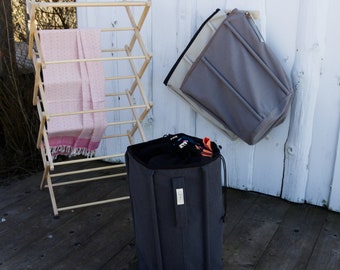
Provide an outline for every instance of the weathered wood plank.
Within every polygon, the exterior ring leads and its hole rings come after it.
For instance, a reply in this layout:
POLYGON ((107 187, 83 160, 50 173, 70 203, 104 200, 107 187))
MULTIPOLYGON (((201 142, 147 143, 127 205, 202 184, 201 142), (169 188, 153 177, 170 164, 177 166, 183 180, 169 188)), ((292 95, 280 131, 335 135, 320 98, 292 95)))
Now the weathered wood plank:
MULTIPOLYGON (((66 240, 63 236, 64 241, 57 243, 49 248, 46 252, 44 266, 51 268, 57 266, 57 269, 99 269, 104 265, 115 255, 120 254, 121 250, 131 242, 134 238, 132 220, 130 217, 130 201, 116 203, 115 205, 107 206, 105 211, 100 217, 98 214, 90 216, 94 221, 88 220, 89 215, 83 215, 78 217, 78 221, 72 223, 72 227, 68 224, 62 231, 68 230, 74 227, 74 229, 68 232, 73 232, 66 240)), ((126 258, 122 258, 127 266, 126 258)), ((113 269, 120 269, 113 265, 113 269)), ((36 259, 35 264, 40 263, 36 259)))
POLYGON ((226 221, 224 225, 224 236, 227 237, 231 233, 235 226, 237 226, 244 217, 256 200, 258 195, 255 193, 250 193, 232 189, 228 189, 227 194, 227 210, 226 221))
POLYGON ((267 247, 256 266, 257 269, 305 269, 307 265, 314 246, 324 222, 327 212, 323 209, 306 205, 292 205, 282 221, 267 247))
POLYGON ((24 179, 19 180, 15 179, 9 180, 9 185, 4 186, 0 186, 0 192, 2 195, 0 199, 0 211, 4 208, 11 204, 12 204, 20 200, 26 200, 28 196, 29 197, 31 192, 33 192, 38 189, 40 184, 40 180, 42 173, 37 173, 39 174, 34 174, 24 179))
POLYGON ((253 269, 277 230, 288 208, 287 204, 280 200, 274 200, 269 197, 258 196, 249 209, 244 213, 243 217, 237 225, 236 223, 230 234, 225 237, 223 247, 224 269, 253 269))
MULTIPOLYGON (((24 200, 20 197, 17 201, 12 203, 1 209, 3 217, 5 218, 6 230, 0 230, 1 246, 3 247, 2 260, 8 259, 25 251, 30 244, 42 238, 46 238, 46 231, 52 231, 54 228, 62 226, 65 222, 68 222, 67 216, 67 212, 62 212, 62 218, 58 219, 53 218, 53 214, 49 195, 47 190, 41 191, 37 179, 26 179, 32 190, 24 200), (20 234, 14 233, 20 230, 20 234)), ((113 181, 108 180, 83 184, 79 184, 75 186, 60 187, 59 193, 61 201, 67 201, 69 199, 73 202, 78 202, 90 196, 94 199, 105 199, 111 196, 120 196, 128 194, 127 186, 121 183, 127 181, 115 179, 113 181)), ((26 191, 27 187, 19 182, 15 184, 26 191)), ((79 208, 74 215, 78 215, 85 210, 79 208)), ((14 185, 9 187, 9 192, 18 188, 14 185)))
POLYGON ((247 223, 240 226, 233 230, 233 236, 226 239, 227 244, 223 246, 223 261, 224 259, 223 267, 226 269, 253 269, 262 253, 265 248, 270 241, 278 226, 277 224, 273 222, 253 220, 251 218, 247 223))
POLYGON ((311 270, 315 270, 322 269, 327 270, 336 269, 340 269, 340 214, 329 212, 326 221, 322 229, 311 256, 306 269, 311 270))
MULTIPOLYGON (((15 253, 10 256, 3 265, 9 269, 25 269, 31 265, 33 270, 43 261, 58 263, 60 259, 69 254, 70 250, 77 248, 81 245, 82 241, 86 242, 88 238, 102 227, 108 223, 108 218, 113 218, 116 212, 120 210, 122 204, 126 203, 119 202, 105 205, 105 207, 114 209, 111 212, 107 210, 105 215, 100 214, 99 207, 91 207, 86 209, 78 209, 73 211, 63 212, 59 219, 55 219, 49 213, 35 220, 41 225, 36 227, 34 217, 27 220, 22 239, 14 240, 14 243, 20 246, 14 247, 15 253), (45 222, 49 225, 48 227, 45 222)), ((82 192, 95 192, 99 194, 98 190, 92 188, 87 190, 83 189, 82 192)), ((122 189, 126 191, 126 187, 121 184, 118 188, 118 193, 122 192, 122 189)), ((102 189, 107 193, 107 186, 102 189)), ((117 189, 113 192, 117 194, 117 189)), ((37 206, 40 208, 43 206, 37 206)))
POLYGON ((108 261, 99 269, 104 270, 108 270, 115 269, 128 270, 126 269, 133 270, 138 270, 138 260, 136 256, 135 244, 134 240, 130 242, 125 246, 108 261))

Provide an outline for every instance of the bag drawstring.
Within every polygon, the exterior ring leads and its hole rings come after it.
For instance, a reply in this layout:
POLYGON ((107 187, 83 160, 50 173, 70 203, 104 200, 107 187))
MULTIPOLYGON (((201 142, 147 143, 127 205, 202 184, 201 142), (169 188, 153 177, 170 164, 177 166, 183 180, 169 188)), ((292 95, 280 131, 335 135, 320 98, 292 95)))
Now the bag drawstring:
POLYGON ((227 212, 227 181, 228 183, 227 174, 226 163, 224 158, 221 154, 220 156, 221 160, 222 161, 224 177, 224 181, 222 189, 223 194, 224 206, 224 213, 221 219, 223 222, 224 224, 227 212))

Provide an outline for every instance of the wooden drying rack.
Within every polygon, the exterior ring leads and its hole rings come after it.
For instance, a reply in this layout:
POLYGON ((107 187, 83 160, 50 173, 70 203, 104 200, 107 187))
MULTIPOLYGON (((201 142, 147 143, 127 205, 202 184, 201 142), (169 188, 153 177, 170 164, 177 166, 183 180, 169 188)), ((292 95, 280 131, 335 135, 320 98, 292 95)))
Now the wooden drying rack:
POLYGON ((147 100, 141 81, 141 79, 152 57, 148 52, 141 36, 140 31, 145 21, 151 5, 151 1, 128 1, 106 2, 40 2, 33 0, 26 0, 30 20, 29 27, 29 56, 33 61, 35 69, 35 82, 33 92, 33 105, 37 107, 40 123, 39 131, 37 141, 37 146, 40 150, 44 166, 44 170, 41 182, 41 189, 48 188, 51 200, 54 215, 56 216, 62 211, 112 202, 129 199, 129 196, 122 197, 77 204, 68 206, 58 207, 54 190, 55 187, 123 176, 126 175, 126 172, 114 173, 113 174, 83 178, 70 179, 66 181, 56 181, 60 178, 74 177, 86 173, 108 170, 114 170, 125 167, 125 164, 111 164, 99 167, 95 167, 72 171, 68 170, 56 173, 54 171, 56 167, 61 167, 73 164, 112 159, 123 158, 126 153, 113 153, 109 155, 71 159, 63 161, 58 161, 54 159, 52 155, 48 137, 47 122, 53 117, 60 117, 69 115, 104 112, 106 113, 130 110, 133 118, 126 121, 112 122, 108 122, 106 126, 125 125, 129 125, 130 129, 122 134, 113 134, 105 135, 102 139, 109 139, 127 136, 130 144, 134 144, 134 135, 138 131, 143 142, 146 138, 142 127, 142 122, 152 107, 152 103, 147 100), (45 61, 42 52, 39 35, 35 22, 37 9, 54 8, 59 8, 61 7, 83 7, 87 8, 94 7, 107 7, 122 8, 126 12, 130 25, 126 27, 117 28, 113 27, 100 29, 103 32, 116 31, 129 31, 133 33, 127 45, 122 48, 101 50, 104 53, 110 52, 119 53, 124 52, 126 56, 112 57, 107 57, 91 59, 76 59, 61 61, 45 61), (106 93, 106 97, 125 96, 129 105, 125 106, 107 108, 100 110, 93 110, 69 112, 54 114, 50 114, 44 110, 46 101, 44 89, 44 83, 40 73, 47 65, 51 65, 63 63, 80 62, 83 61, 128 61, 131 70, 131 74, 112 77, 106 77, 105 80, 132 80, 130 88, 124 91, 112 93, 106 93), (142 8, 141 14, 137 23, 134 17, 131 7, 142 8), (140 55, 133 55, 133 48, 139 44, 140 55), (139 95, 140 104, 135 104, 135 95, 139 95), (137 66, 134 62, 138 60, 143 62, 137 66))

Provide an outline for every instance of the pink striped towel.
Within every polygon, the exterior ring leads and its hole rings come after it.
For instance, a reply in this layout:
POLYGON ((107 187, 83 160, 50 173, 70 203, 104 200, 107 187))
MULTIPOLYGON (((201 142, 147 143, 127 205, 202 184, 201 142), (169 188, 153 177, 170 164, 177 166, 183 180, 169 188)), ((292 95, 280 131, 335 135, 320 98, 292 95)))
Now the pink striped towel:
MULTIPOLYGON (((46 99, 46 106, 45 110, 49 114, 66 113, 71 112, 102 109, 105 108, 104 77, 103 67, 100 61, 90 61, 86 62, 72 62, 47 64, 43 71, 43 76, 46 99)), ((95 113, 88 113, 51 117, 47 124, 49 142, 53 156, 62 155, 69 155, 67 156, 79 155, 92 156, 98 147, 106 127, 106 117, 105 112, 97 112, 95 113)), ((65 30, 43 30, 39 32, 43 56, 46 62, 53 61, 83 59, 100 58, 101 54, 100 37, 100 30, 94 29, 69 29, 65 30)))

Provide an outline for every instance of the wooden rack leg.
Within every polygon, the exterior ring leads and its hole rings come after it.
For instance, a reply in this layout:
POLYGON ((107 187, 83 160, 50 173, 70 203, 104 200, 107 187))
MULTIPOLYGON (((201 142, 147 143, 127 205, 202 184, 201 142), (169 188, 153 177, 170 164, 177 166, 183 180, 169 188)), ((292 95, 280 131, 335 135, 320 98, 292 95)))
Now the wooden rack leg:
POLYGON ((50 168, 47 164, 47 166, 45 166, 42 178, 41 180, 40 189, 43 190, 46 184, 48 175, 49 173, 50 168))
POLYGON ((47 184, 50 195, 50 197, 52 205, 54 216, 58 216, 58 210, 56 201, 54 192, 52 183, 50 175, 50 174, 48 171, 47 178, 47 184))

